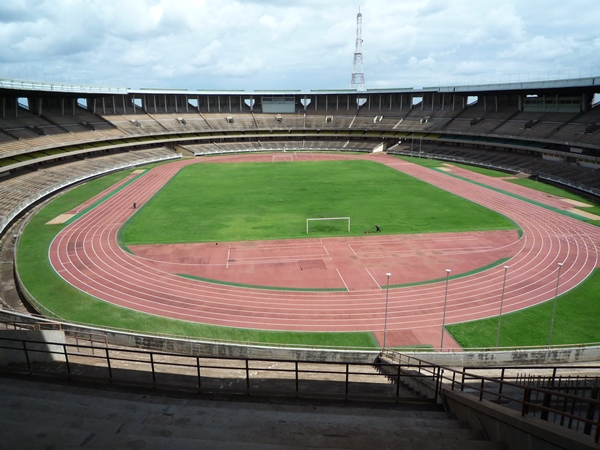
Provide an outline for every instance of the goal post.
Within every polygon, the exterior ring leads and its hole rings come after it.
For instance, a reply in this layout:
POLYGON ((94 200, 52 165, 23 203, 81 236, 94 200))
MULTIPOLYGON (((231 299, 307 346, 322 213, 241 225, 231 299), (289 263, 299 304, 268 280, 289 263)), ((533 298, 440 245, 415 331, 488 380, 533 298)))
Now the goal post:
POLYGON ((307 218, 306 221, 306 233, 309 233, 309 223, 315 221, 346 221, 347 223, 347 231, 350 232, 350 230, 351 222, 350 217, 328 217, 324 218, 307 218))

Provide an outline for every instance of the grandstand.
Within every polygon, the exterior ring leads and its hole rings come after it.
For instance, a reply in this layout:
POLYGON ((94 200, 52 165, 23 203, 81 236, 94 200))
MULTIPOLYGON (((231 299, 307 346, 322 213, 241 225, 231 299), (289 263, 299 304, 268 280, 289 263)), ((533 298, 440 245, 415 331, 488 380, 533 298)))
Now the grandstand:
MULTIPOLYGON (((600 105, 593 100, 600 92, 600 76, 579 79, 486 85, 429 87, 420 89, 264 92, 192 91, 78 87, 0 80, 0 229, 6 261, 12 261, 13 238, 18 236, 21 219, 39 202, 72 185, 103 174, 145 164, 180 158, 254 152, 376 152, 422 156, 525 174, 600 198, 600 105)), ((568 363, 568 376, 553 366, 544 384, 534 386, 504 372, 516 364, 511 352, 472 353, 459 360, 442 354, 418 360, 391 352, 373 353, 272 349, 213 343, 195 343, 59 324, 59 334, 47 335, 38 328, 47 321, 18 306, 14 288, 3 290, 3 321, 6 325, 0 344, 12 364, 3 363, 0 372, 49 376, 122 386, 143 386, 154 391, 208 393, 212 395, 253 394, 265 387, 266 395, 287 395, 293 398, 314 398, 360 399, 375 402, 347 416, 376 415, 392 401, 388 414, 400 422, 408 404, 415 411, 427 410, 428 428, 461 428, 436 422, 443 405, 476 431, 437 434, 429 444, 419 429, 408 440, 394 439, 399 446, 417 442, 435 449, 441 440, 459 442, 456 448, 490 448, 483 438, 504 443, 492 448, 526 448, 517 441, 527 441, 534 448, 597 448, 599 440, 598 366, 598 348, 519 352, 518 359, 530 365, 522 369, 534 375, 541 365, 568 363), (201 373, 200 357, 219 358, 215 364, 236 364, 235 373, 201 373), (555 386, 576 370, 585 371, 586 381, 560 389, 555 386), (493 362, 503 374, 477 374, 476 362, 493 362), (292 380, 291 391, 281 392, 273 378, 292 380), (160 367, 167 383, 156 377, 154 362, 171 361, 160 367), (275 377, 269 371, 284 361, 289 365, 275 377), (167 366, 180 368, 185 373, 168 373, 167 366), (341 363, 341 367, 320 367, 320 363, 341 363), (261 377, 254 381, 249 373, 263 370, 261 377), (82 336, 102 336, 99 351, 95 339, 82 336), (305 392, 299 380, 312 380, 305 392), (230 393, 214 386, 235 386, 230 393), (298 371, 302 362, 315 364, 298 371), (181 354, 193 362, 176 360, 181 354), (104 356, 92 361, 98 351, 104 356)), ((75 443, 94 433, 96 447, 115 444, 117 432, 102 442, 98 436, 105 423, 98 418, 84 433, 69 425, 75 418, 61 408, 61 424, 75 443)), ((198 436, 188 435, 175 423, 168 424, 159 444, 192 446, 198 436), (168 440, 169 432, 182 440, 168 440)), ((332 435, 351 435, 352 419, 335 431, 319 429, 325 446, 337 448, 332 435)), ((61 400, 44 398, 37 386, 34 393, 22 393, 48 409, 61 400)), ((305 429, 314 431, 301 402, 285 413, 303 414, 305 429)), ((131 442, 145 438, 146 429, 139 425, 127 435, 131 442)), ((3 285, 14 283, 12 263, 2 271, 3 285)), ((25 430, 13 421, 11 438, 16 444, 25 430)), ((67 392, 60 393, 76 414, 84 414, 67 392)), ((1 411, 5 422, 16 409, 9 402, 1 411)), ((257 441, 261 445, 286 447, 285 438, 278 442, 257 441)), ((248 437, 235 436, 229 448, 239 445, 248 437)), ((129 408, 141 407, 138 398, 130 398, 129 408)), ((52 437, 40 437, 40 444, 53 445, 52 437)), ((383 445, 386 440, 373 438, 370 445, 383 445)), ((344 409, 338 405, 328 420, 344 409)), ((420 417, 418 411, 402 427, 420 417)), ((177 419, 188 417, 182 408, 177 419)), ((256 408, 243 404, 254 415, 256 408)), ((25 388, 16 381, 14 390, 25 388)), ((361 430, 374 424, 364 422, 361 430)))

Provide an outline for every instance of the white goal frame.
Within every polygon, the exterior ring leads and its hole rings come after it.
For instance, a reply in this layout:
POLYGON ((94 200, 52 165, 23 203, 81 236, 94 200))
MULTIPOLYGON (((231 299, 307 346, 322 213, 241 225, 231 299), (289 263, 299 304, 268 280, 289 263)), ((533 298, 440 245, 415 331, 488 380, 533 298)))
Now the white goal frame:
POLYGON ((281 153, 277 153, 272 155, 272 161, 273 163, 282 161, 280 160, 282 159, 286 162, 293 162, 294 160, 294 153, 290 153, 285 152, 281 153), (288 160, 288 156, 289 154, 289 158, 288 160))
POLYGON ((306 221, 306 232, 308 235, 309 231, 309 221, 315 221, 334 220, 347 220, 348 225, 347 230, 350 233, 351 221, 350 217, 326 217, 324 218, 307 218, 306 221))

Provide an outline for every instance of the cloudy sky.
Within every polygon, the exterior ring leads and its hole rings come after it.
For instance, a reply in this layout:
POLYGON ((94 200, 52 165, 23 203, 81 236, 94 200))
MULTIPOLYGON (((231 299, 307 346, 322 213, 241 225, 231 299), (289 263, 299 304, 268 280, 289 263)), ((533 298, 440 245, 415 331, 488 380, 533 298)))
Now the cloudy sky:
POLYGON ((600 0, 197 0, 0 0, 0 78, 133 88, 179 88, 196 90, 345 89, 350 87, 356 36, 356 17, 359 7, 362 14, 364 71, 367 88, 394 88, 527 81, 600 75, 600 0))

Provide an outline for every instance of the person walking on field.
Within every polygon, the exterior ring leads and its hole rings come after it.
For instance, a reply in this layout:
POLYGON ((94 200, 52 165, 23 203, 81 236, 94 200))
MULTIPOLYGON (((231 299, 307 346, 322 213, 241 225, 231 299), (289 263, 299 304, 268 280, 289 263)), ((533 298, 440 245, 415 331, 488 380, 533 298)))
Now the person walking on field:
POLYGON ((381 230, 379 226, 377 225, 375 225, 375 231, 377 232, 381 232, 381 230))

